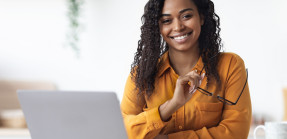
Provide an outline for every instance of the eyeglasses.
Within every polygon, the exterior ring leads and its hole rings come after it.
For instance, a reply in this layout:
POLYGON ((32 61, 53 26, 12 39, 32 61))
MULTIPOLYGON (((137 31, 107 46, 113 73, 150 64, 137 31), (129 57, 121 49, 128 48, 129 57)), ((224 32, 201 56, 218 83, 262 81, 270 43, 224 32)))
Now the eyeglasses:
MULTIPOLYGON (((216 97, 218 100, 228 105, 236 105, 242 94, 244 90, 247 83, 248 77, 248 69, 246 69, 247 76, 246 79, 245 83, 241 92, 239 96, 235 102, 231 102, 231 101, 219 96, 220 95, 214 96, 214 93, 210 92, 199 87, 197 89, 198 91, 205 95, 210 96, 216 97)), ((201 73, 203 69, 202 69, 200 73, 201 76, 201 73)))

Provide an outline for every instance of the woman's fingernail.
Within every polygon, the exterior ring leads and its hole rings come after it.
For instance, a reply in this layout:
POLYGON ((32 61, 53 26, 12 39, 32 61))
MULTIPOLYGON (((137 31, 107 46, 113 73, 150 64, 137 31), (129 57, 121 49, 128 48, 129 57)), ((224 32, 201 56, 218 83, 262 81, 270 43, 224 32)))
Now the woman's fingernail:
POLYGON ((202 79, 205 77, 205 73, 204 72, 201 76, 201 80, 202 79))
POLYGON ((193 93, 193 92, 195 89, 195 85, 193 85, 193 87, 189 92, 189 93, 193 93))
POLYGON ((193 90, 192 90, 188 93, 192 94, 193 92, 193 90))

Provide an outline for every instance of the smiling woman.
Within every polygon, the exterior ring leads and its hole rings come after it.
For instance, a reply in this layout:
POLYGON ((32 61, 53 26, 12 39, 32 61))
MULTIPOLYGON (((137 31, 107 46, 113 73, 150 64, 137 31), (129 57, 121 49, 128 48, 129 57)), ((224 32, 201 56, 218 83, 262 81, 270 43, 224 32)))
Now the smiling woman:
POLYGON ((197 7, 189 1, 178 2, 176 1, 171 1, 166 3, 162 10, 162 16, 159 22, 160 28, 161 33, 165 41, 169 44, 170 48, 170 49, 174 49, 176 51, 188 51, 188 50, 199 53, 198 52, 198 40, 201 30, 201 26, 203 25, 204 21, 203 17, 200 17, 200 16, 197 10, 197 7), (189 5, 186 7, 191 7, 192 8, 181 9, 179 9, 186 6, 183 5, 189 5), (193 49, 197 49, 197 51, 195 50, 193 49))
POLYGON ((141 28, 142 33, 132 67, 130 75, 127 80, 121 106, 122 113, 127 131, 130 138, 202 138, 206 139, 213 138, 247 138, 251 119, 251 104, 247 79, 247 75, 243 60, 237 55, 233 53, 226 53, 220 52, 221 48, 221 43, 219 23, 219 17, 214 11, 214 3, 210 0, 149 0, 145 7, 145 11, 142 18, 143 24, 141 28))

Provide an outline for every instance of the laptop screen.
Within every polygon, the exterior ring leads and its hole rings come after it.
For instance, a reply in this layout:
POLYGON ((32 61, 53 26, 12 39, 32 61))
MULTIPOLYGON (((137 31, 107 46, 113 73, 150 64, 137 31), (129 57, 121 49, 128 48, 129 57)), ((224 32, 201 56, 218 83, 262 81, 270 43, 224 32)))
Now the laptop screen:
POLYGON ((105 138, 109 139, 120 138, 126 139, 127 137, 123 122, 118 99, 115 93, 111 92, 87 92, 65 91, 42 91, 20 90, 22 91, 17 91, 19 100, 24 113, 29 130, 33 139, 90 139, 105 138))

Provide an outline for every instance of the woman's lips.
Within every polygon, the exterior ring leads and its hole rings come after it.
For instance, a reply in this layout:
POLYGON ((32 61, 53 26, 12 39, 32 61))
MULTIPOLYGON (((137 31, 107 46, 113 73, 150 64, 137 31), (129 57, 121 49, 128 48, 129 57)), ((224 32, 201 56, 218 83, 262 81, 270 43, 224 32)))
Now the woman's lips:
POLYGON ((188 35, 189 36, 193 33, 191 32, 187 33, 186 34, 174 37, 170 37, 170 38, 178 43, 183 43, 188 39, 188 35))

